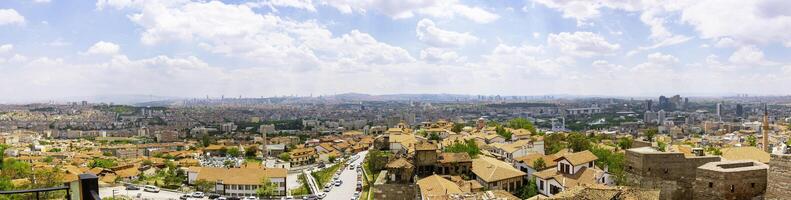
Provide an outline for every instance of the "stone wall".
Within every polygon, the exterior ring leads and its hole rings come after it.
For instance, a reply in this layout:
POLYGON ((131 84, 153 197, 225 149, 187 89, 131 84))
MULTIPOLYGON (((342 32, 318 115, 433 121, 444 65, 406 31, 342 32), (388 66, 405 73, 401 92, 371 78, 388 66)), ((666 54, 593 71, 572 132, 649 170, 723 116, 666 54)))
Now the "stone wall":
POLYGON ((741 170, 740 171, 726 170, 721 171, 705 169, 702 167, 697 169, 696 179, 693 187, 694 195, 694 199, 706 200, 711 199, 751 199, 756 197, 760 198, 764 195, 767 185, 767 172, 766 168, 761 169, 741 170))
POLYGON ((766 199, 784 199, 791 198, 791 154, 787 154, 781 155, 772 154, 769 164, 768 181, 769 185, 766 194, 766 199))
POLYGON ((660 189, 660 199, 693 199, 692 185, 695 180, 697 168, 706 163, 720 161, 720 157, 707 156, 686 158, 683 153, 671 152, 656 152, 644 153, 628 150, 626 152, 626 164, 625 168, 626 180, 627 185, 655 189, 660 189))

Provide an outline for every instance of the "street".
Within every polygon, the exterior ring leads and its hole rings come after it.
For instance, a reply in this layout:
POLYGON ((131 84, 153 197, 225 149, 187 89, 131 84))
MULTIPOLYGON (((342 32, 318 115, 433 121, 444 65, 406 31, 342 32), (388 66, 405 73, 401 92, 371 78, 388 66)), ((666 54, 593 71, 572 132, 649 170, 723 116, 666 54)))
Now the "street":
MULTIPOLYGON (((168 199, 175 199, 173 200, 180 199, 178 198, 184 194, 180 193, 177 193, 163 190, 158 193, 154 193, 143 191, 142 188, 139 190, 128 190, 128 192, 124 186, 118 186, 114 187, 104 187, 99 189, 99 194, 101 198, 113 197, 113 191, 115 191, 115 196, 122 196, 120 195, 131 197, 134 199, 149 199, 153 200, 168 199), (141 194, 140 198, 136 198, 138 194, 141 194)), ((197 198, 189 198, 192 199, 199 199, 197 198)), ((204 197, 203 199, 208 199, 204 197)))
POLYGON ((349 170, 348 166, 344 167, 340 176, 339 175, 339 179, 344 183, 340 186, 336 187, 334 186, 324 199, 335 200, 347 200, 352 199, 356 190, 357 179, 357 175, 356 166, 359 166, 363 161, 368 151, 364 151, 357 154, 361 157, 354 161, 355 169, 349 170))

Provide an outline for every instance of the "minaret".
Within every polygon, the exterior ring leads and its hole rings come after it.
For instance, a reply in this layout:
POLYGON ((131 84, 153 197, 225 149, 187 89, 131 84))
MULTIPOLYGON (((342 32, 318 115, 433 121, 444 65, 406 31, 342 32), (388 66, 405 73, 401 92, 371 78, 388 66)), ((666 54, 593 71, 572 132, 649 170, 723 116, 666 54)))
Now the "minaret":
POLYGON ((765 152, 769 152, 769 145, 768 134, 770 127, 769 128, 768 111, 767 106, 768 105, 764 104, 764 109, 763 124, 762 128, 763 138, 763 149, 765 152))

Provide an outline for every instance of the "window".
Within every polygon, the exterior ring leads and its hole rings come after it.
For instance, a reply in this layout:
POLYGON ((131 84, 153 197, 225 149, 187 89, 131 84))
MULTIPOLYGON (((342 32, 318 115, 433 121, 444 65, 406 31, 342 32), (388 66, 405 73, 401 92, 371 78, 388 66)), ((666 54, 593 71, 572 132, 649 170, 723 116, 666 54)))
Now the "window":
POLYGON ((755 183, 751 183, 751 188, 755 188, 755 183))
POLYGON ((593 162, 589 162, 588 164, 589 165, 587 166, 592 168, 594 164, 593 162))
POLYGON ((730 191, 733 192, 735 192, 735 188, 734 185, 731 185, 730 187, 730 191))
POLYGON ((713 182, 709 182, 708 187, 711 188, 713 187, 713 182))
POLYGON ((542 180, 538 180, 538 189, 541 191, 545 190, 544 189, 544 184, 542 180))
POLYGON ((668 169, 664 169, 664 173, 667 174, 668 174, 669 170, 668 169))

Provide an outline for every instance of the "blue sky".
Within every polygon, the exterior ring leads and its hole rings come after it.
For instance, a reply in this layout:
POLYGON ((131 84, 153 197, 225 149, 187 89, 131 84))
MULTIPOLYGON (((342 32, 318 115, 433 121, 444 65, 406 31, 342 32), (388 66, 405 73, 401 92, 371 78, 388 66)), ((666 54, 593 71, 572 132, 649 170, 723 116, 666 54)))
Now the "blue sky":
POLYGON ((278 0, 245 1, 131 0, 66 1, 60 0, 9 0, 0 2, 0 83, 1 101, 42 101, 77 96, 137 94, 181 97, 313 95, 355 92, 378 94, 405 93, 433 93, 531 95, 553 94, 651 96, 663 94, 724 95, 740 93, 773 95, 788 94, 784 86, 791 84, 791 2, 780 0, 684 0, 671 2, 604 0, 537 0, 515 1, 419 0, 398 1, 376 0, 278 0))

